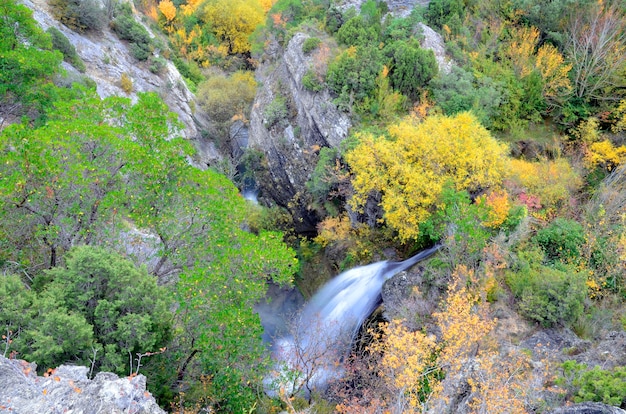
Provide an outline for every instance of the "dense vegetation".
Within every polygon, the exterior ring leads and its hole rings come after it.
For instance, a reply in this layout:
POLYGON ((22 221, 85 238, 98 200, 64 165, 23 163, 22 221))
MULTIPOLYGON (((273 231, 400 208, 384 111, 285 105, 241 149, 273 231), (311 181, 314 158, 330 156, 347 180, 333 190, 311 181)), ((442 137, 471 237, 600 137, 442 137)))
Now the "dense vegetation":
MULTIPOLYGON (((329 90, 333 105, 349 114, 355 126, 341 148, 316 148, 318 162, 303 195, 321 220, 315 238, 295 234, 284 210, 247 205, 230 179, 211 169, 201 170, 189 165, 196 151, 180 136, 181 126, 156 93, 100 99, 87 76, 71 86, 60 66, 63 59, 83 73, 86 68, 67 38, 57 29, 40 30, 29 9, 11 0, 0 0, 0 280, 0 316, 5 355, 36 361, 42 370, 68 362, 125 375, 146 374, 149 387, 162 404, 179 412, 273 412, 311 407, 318 412, 443 412, 453 410, 461 387, 470 412, 537 412, 568 401, 601 401, 626 408, 623 365, 607 368, 547 358, 539 364, 515 346, 501 347, 492 309, 512 310, 529 329, 568 328, 584 339, 597 341, 608 331, 626 330, 626 166, 626 6, 620 2, 513 0, 509 2, 436 0, 404 17, 390 16, 386 2, 367 0, 357 11, 332 0, 141 0, 134 4, 161 33, 153 39, 130 6, 107 0, 102 8, 92 0, 50 0, 52 12, 62 24, 83 33, 111 30, 128 45, 133 56, 157 75, 170 58, 214 123, 216 143, 223 144, 233 121, 247 121, 257 86, 253 70, 287 46, 296 31, 308 34, 301 51, 313 61, 302 81, 306 94, 329 90), (320 274, 325 262, 335 271, 377 259, 385 247, 406 254, 442 241, 442 252, 423 266, 422 283, 404 298, 402 316, 366 333, 370 341, 346 361, 345 377, 321 395, 307 396, 282 387, 274 399, 265 395, 263 381, 272 364, 260 339, 261 325, 251 306, 265 295, 268 280, 288 287, 296 279, 302 291, 309 292, 308 268, 320 274), (432 51, 421 48, 422 22, 440 32, 453 63, 449 70, 439 65, 432 51)), ((263 110, 265 128, 284 128, 292 108, 279 93, 263 110)), ((263 166, 263 154, 244 154, 248 176, 263 166)))

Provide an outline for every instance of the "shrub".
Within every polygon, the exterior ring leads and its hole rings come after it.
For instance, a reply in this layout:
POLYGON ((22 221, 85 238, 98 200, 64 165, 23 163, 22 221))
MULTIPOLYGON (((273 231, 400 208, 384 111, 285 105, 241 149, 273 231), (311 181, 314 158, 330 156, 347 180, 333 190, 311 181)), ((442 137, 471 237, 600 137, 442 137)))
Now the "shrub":
POLYGON ((500 103, 504 101, 503 92, 498 82, 494 82, 491 78, 485 77, 478 79, 471 73, 455 66, 449 74, 441 74, 435 78, 430 83, 430 87, 433 93, 433 97, 438 106, 443 110, 446 115, 453 115, 460 112, 471 110, 485 127, 491 127, 492 121, 496 116, 498 112, 500 103))
POLYGON ((370 44, 377 44, 380 34, 380 29, 379 25, 373 25, 369 23, 361 16, 356 16, 346 22, 338 31, 336 35, 336 38, 339 43, 350 46, 366 46, 370 44))
POLYGON ((157 74, 161 73, 161 72, 166 65, 166 60, 160 57, 155 56, 151 56, 149 60, 150 64, 149 69, 152 73, 157 74))
POLYGON ((197 96, 199 104, 206 110, 211 119, 219 123, 224 123, 229 121, 236 115, 241 117, 245 117, 249 107, 254 99, 257 85, 252 72, 236 72, 230 76, 219 75, 213 76, 199 85, 197 96))
POLYGON ((351 110, 353 103, 361 101, 371 94, 376 88, 376 80, 383 68, 381 52, 375 47, 351 47, 341 54, 329 65, 326 80, 329 87, 337 96, 335 102, 342 110, 351 110))
POLYGON ((324 89, 324 84, 317 76, 313 70, 309 69, 305 74, 302 79, 302 83, 305 89, 314 92, 318 92, 324 89))
POLYGON ((409 43, 402 41, 397 41, 390 46, 387 52, 390 56, 392 60, 390 78, 393 88, 399 91, 413 101, 417 100, 420 92, 438 72, 438 67, 433 51, 421 49, 416 43, 409 43))
POLYGON ((532 241, 542 248, 546 255, 546 259, 551 262, 556 262, 569 263, 580 257, 581 251, 581 247, 585 242, 585 236, 583 226, 576 221, 558 217, 547 227, 538 231, 532 241))
POLYGON ((321 44, 321 40, 319 38, 315 37, 311 37, 306 39, 303 43, 302 48, 303 53, 307 54, 314 50, 315 49, 321 44))
POLYGON ((288 112, 287 108, 286 99, 281 96, 276 96, 271 103, 267 105, 264 111, 264 124, 266 128, 270 128, 277 124, 281 124, 283 120, 286 120, 288 116, 288 112))
POLYGON ((548 160, 540 162, 532 162, 514 159, 510 161, 510 173, 509 177, 511 185, 518 186, 517 193, 534 196, 538 197, 541 207, 548 208, 557 208, 565 204, 568 200, 572 192, 578 190, 583 183, 578 173, 574 170, 566 159, 562 158, 552 160, 548 160))
POLYGON ((106 14, 101 5, 97 0, 50 0, 49 4, 53 15, 56 19, 71 29, 82 32, 90 30, 100 30, 105 25, 106 19, 106 14))
POLYGON ((580 364, 575 361, 569 360, 563 363, 563 376, 557 380, 558 384, 567 386, 574 395, 574 402, 594 401, 623 408, 626 407, 626 367, 618 366, 611 370, 602 369, 597 366, 590 370, 585 364, 580 364))
POLYGON ((133 88, 133 82, 129 75, 126 73, 122 73, 121 77, 120 78, 120 85, 122 89, 126 94, 130 94, 132 92, 133 88))
POLYGON ((567 267, 562 270, 552 267, 545 266, 540 264, 543 254, 538 250, 531 251, 521 255, 521 268, 517 271, 506 272, 506 281, 512 292, 518 300, 519 314, 546 327, 569 323, 575 320, 583 313, 583 303, 587 293, 586 276, 567 267))
POLYGON ((147 30, 130 15, 127 13, 123 13, 112 22, 112 28, 114 32, 116 32, 120 39, 129 41, 131 43, 130 47, 132 55, 139 60, 146 60, 150 55, 152 51, 152 45, 150 36, 147 30))
POLYGON ((71 64, 78 70, 82 73, 84 73, 86 69, 84 63, 78 55, 75 48, 64 34, 54 27, 50 27, 47 29, 47 33, 50 34, 53 46, 53 48, 60 51, 63 55, 65 61, 71 64))

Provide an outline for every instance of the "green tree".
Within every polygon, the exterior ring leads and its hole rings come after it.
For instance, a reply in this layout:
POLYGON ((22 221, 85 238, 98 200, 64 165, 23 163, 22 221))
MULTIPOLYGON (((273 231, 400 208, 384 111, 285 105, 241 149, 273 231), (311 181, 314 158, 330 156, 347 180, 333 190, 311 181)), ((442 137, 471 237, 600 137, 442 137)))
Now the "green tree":
POLYGON ((49 90, 43 90, 43 85, 49 83, 53 75, 58 72, 62 57, 61 53, 51 50, 52 46, 49 36, 44 33, 32 17, 32 11, 22 4, 16 4, 14 0, 0 0, 0 111, 3 115, 0 119, 0 127, 12 116, 20 116, 36 105, 35 99, 41 99, 49 90))
POLYGON ((96 368, 123 374, 128 372, 130 358, 134 361, 138 353, 153 352, 167 345, 171 332, 172 315, 169 311, 171 302, 165 289, 157 285, 155 277, 148 274, 145 267, 138 268, 132 262, 109 250, 93 246, 78 246, 69 251, 65 258, 65 266, 52 269, 46 272, 44 277, 51 280, 44 286, 42 297, 56 299, 57 304, 73 313, 80 314, 93 329, 95 348, 102 351, 96 356, 96 368))
POLYGON ((370 95, 376 89, 376 79, 381 72, 383 67, 382 60, 382 55, 377 46, 369 46, 367 47, 351 47, 339 55, 334 61, 329 64, 326 80, 330 89, 337 95, 335 101, 341 109, 351 111, 354 105, 360 102, 370 95))
POLYGON ((359 15, 352 18, 342 25, 336 34, 336 38, 339 43, 349 46, 359 46, 363 47, 369 45, 377 45, 380 35, 381 29, 379 24, 372 24, 373 22, 366 20, 363 16, 359 15))
POLYGON ((418 44, 411 42, 397 41, 390 45, 386 52, 391 60, 391 70, 389 75, 393 88, 405 95, 412 101, 416 101, 421 91, 438 72, 438 67, 433 51, 421 49, 418 44))
MULTIPOLYGON (((212 170, 199 170, 188 163, 192 153, 190 143, 175 136, 179 127, 175 117, 156 94, 139 94, 136 104, 125 98, 104 99, 87 93, 80 99, 58 104, 45 126, 38 128, 15 124, 0 133, 0 230, 3 259, 17 263, 32 273, 63 264, 62 255, 76 245, 110 245, 125 254, 134 227, 150 235, 139 241, 155 252, 147 270, 161 280, 178 281, 176 287, 179 304, 176 316, 176 336, 166 359, 167 372, 161 378, 166 388, 177 389, 176 384, 196 384, 202 376, 209 376, 214 380, 213 396, 223 409, 239 412, 252 401, 253 391, 260 383, 261 357, 265 352, 259 333, 262 327, 251 306, 265 295, 268 280, 287 285, 298 266, 294 251, 284 246, 281 233, 265 232, 253 234, 243 230, 249 206, 229 179, 212 170), (47 259, 40 264, 42 252, 47 259)), ((43 287, 42 295, 56 297, 59 312, 72 316, 71 324, 81 335, 81 344, 90 352, 96 349, 100 366, 120 371, 137 352, 153 351, 163 343, 156 321, 152 309, 168 314, 162 305, 149 308, 134 295, 141 289, 144 298, 151 298, 154 286, 145 284, 146 270, 137 270, 141 276, 134 274, 128 264, 106 257, 108 253, 87 247, 71 251, 63 268, 53 269, 37 278, 37 288, 43 287), (94 327, 92 343, 78 318, 77 314, 94 327), (119 297, 107 290, 116 283, 119 297)), ((50 331, 40 338, 31 335, 30 343, 49 343, 53 352, 48 360, 64 357, 85 361, 88 356, 71 354, 65 349, 53 348, 49 338, 58 338, 50 331)))

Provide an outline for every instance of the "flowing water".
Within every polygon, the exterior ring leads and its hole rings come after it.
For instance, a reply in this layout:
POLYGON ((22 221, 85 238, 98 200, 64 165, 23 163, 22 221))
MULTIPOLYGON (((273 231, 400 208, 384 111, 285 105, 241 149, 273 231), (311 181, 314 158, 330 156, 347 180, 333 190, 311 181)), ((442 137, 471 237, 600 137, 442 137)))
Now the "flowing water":
POLYGON ((292 384, 287 384, 290 389, 305 388, 323 388, 330 381, 341 376, 341 360, 348 352, 352 341, 366 318, 374 311, 381 301, 382 286, 386 280, 434 254, 441 247, 437 245, 401 262, 383 261, 351 269, 335 277, 320 289, 303 308, 290 335, 286 335, 275 341, 272 348, 274 358, 283 366, 278 376, 289 377, 284 370, 291 371, 292 384), (300 372, 295 380, 293 374, 296 370, 300 372))

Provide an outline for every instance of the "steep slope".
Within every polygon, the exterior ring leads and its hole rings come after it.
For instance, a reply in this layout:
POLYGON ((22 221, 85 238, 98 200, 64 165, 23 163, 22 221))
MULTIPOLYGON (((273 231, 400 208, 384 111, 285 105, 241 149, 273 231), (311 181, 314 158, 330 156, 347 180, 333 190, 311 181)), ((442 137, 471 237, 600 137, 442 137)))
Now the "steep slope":
MULTIPOLYGON (((103 98, 110 96, 128 96, 135 99, 138 92, 157 92, 173 112, 177 113, 184 126, 183 136, 194 141, 199 151, 201 164, 211 164, 222 158, 214 145, 202 137, 202 131, 210 128, 209 120, 205 114, 196 109, 195 98, 186 85, 182 77, 174 65, 168 61, 165 67, 157 74, 151 72, 148 63, 138 61, 133 57, 127 44, 121 40, 107 28, 98 33, 78 33, 61 24, 52 17, 46 0, 23 0, 22 3, 34 11, 33 16, 44 30, 50 27, 54 27, 61 31, 75 48, 86 67, 85 74, 95 81, 98 94, 103 98), (128 94, 121 88, 120 79, 124 73, 132 80, 132 91, 128 94)), ((69 64, 63 63, 69 78, 78 77, 78 71, 69 64)), ((154 37, 149 27, 145 28, 154 37)))
POLYGON ((265 157, 265 174, 259 177, 259 185, 263 195, 267 196, 279 205, 289 209, 299 232, 314 231, 316 220, 312 212, 307 209, 306 200, 300 198, 305 191, 305 185, 316 166, 318 158, 318 152, 321 147, 331 147, 338 148, 352 124, 347 114, 340 112, 334 104, 327 88, 318 92, 307 90, 302 83, 303 76, 313 64, 313 54, 305 54, 302 50, 303 43, 309 36, 303 33, 297 33, 290 41, 282 57, 275 62, 264 62, 257 71, 261 86, 254 103, 250 119, 249 147, 263 153, 265 157), (273 108, 284 105, 283 113, 277 120, 273 108))

